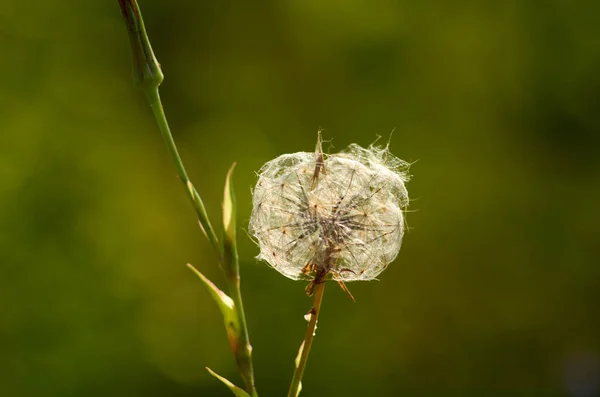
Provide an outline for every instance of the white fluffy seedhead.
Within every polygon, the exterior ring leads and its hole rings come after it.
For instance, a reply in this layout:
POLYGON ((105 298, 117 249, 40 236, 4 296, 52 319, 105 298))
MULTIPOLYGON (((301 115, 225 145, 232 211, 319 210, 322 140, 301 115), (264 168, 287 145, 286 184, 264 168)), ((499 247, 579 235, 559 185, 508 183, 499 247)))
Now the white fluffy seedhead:
POLYGON ((305 152, 282 155, 268 162, 260 169, 258 182, 253 192, 253 207, 249 227, 260 247, 258 258, 264 260, 282 274, 291 279, 313 279, 316 272, 332 275, 333 279, 340 281, 371 280, 378 276, 397 255, 401 245, 404 229, 404 211, 409 201, 405 183, 408 179, 406 172, 409 164, 391 155, 387 147, 381 148, 372 146, 366 149, 352 143, 344 152, 325 156, 318 149, 316 154, 305 152))

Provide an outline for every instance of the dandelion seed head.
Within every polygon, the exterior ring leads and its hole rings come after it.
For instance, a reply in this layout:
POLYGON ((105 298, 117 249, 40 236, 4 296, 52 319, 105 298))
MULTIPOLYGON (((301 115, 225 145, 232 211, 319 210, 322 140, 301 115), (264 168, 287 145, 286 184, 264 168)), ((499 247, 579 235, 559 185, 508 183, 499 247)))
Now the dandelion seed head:
POLYGON ((249 229, 256 239, 260 248, 258 259, 264 260, 277 271, 291 279, 311 279, 318 270, 332 275, 333 279, 340 281, 370 280, 375 278, 396 258, 401 246, 404 229, 404 209, 408 206, 409 200, 406 188, 408 164, 392 155, 387 148, 372 146, 366 149, 352 143, 345 151, 336 154, 317 156, 313 153, 303 152, 282 155, 266 163, 260 170, 257 184, 253 192, 253 206, 249 229), (319 158, 325 171, 316 174, 319 158))

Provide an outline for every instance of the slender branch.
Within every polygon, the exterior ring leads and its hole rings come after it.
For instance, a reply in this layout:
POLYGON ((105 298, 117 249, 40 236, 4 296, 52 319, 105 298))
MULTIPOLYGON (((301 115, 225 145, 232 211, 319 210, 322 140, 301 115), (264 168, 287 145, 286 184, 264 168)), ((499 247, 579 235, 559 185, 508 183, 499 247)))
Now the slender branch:
POLYGON ((164 77, 159 64, 153 52, 144 24, 141 12, 136 0, 118 0, 125 21, 129 36, 133 59, 134 78, 135 84, 143 90, 147 97, 155 119, 172 159, 176 167, 178 175, 185 187, 186 191, 192 202, 202 229, 214 250, 224 270, 237 317, 240 329, 236 329, 236 338, 230 342, 240 373, 246 384, 246 390, 254 397, 258 396, 254 382, 254 377, 248 331, 241 295, 239 269, 239 263, 235 238, 235 222, 224 226, 227 227, 222 246, 211 224, 202 200, 195 188, 189 179, 186 170, 180 157, 164 112, 159 93, 159 87, 164 77))
MULTIPOLYGON (((231 221, 233 226, 226 224, 223 239, 223 266, 229 290, 229 294, 234 303, 239 321, 240 328, 237 333, 237 340, 231 345, 240 374, 245 382, 246 390, 251 393, 252 397, 258 396, 254 380, 254 374, 252 358, 252 352, 241 292, 241 288, 239 268, 239 259, 236 242, 235 221, 235 214, 232 214, 233 218, 231 221)), ((230 189, 232 167, 228 176, 228 182, 225 189, 230 189)), ((232 188, 231 191, 225 193, 231 193, 230 199, 233 201, 232 205, 235 209, 235 199, 232 188)))
POLYGON ((296 367, 290 388, 288 393, 288 397, 296 397, 299 395, 301 388, 301 382, 308 358, 314 336, 323 296, 325 286, 325 282, 316 283, 313 307, 309 313, 310 314, 310 318, 306 333, 305 338, 301 346, 298 358, 297 357, 296 367))
POLYGON ((174 162, 180 179, 185 186, 187 192, 194 206, 201 227, 219 258, 222 262, 222 256, 220 244, 216 234, 211 224, 202 200, 188 177, 186 170, 180 157, 175 143, 172 136, 163 108, 159 93, 158 86, 145 90, 149 103, 158 126, 173 161, 174 162))
POLYGON ((240 374, 245 382, 246 390, 251 393, 252 397, 257 397, 258 395, 254 379, 254 372, 252 358, 252 348, 250 343, 248 330, 242 299, 239 274, 234 282, 228 280, 230 296, 234 302, 238 314, 241 327, 239 337, 239 341, 238 351, 234 351, 234 354, 238 367, 241 368, 240 374))
POLYGON ((184 184, 196 211, 200 225, 216 253, 220 262, 224 264, 224 269, 233 269, 233 272, 226 272, 226 277, 231 297, 235 305, 241 328, 239 332, 239 340, 232 348, 241 375, 246 385, 246 390, 254 397, 258 396, 254 380, 254 374, 251 353, 252 349, 249 340, 249 334, 242 299, 240 285, 239 266, 236 246, 233 245, 233 253, 224 253, 206 212, 203 202, 193 185, 190 181, 172 136, 161 102, 158 87, 145 90, 153 113, 170 154, 176 166, 179 177, 184 184))

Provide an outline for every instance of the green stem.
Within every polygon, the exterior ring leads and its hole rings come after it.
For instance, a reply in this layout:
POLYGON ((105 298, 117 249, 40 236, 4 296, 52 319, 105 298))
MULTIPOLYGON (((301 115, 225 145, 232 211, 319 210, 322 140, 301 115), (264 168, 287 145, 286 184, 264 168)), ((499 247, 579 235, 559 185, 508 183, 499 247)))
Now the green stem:
POLYGON ((258 397, 258 395, 254 379, 254 372, 252 358, 252 348, 249 340, 249 336, 242 299, 240 284, 240 278, 238 275, 236 282, 230 283, 229 287, 230 295, 236 307, 239 320, 241 326, 239 351, 234 353, 238 367, 241 368, 240 374, 245 382, 246 390, 249 391, 252 397, 258 397))
POLYGON ((307 362, 315 332, 317 322, 320 311, 325 285, 325 282, 316 284, 314 301, 312 310, 310 312, 310 318, 306 333, 305 338, 301 346, 301 350, 297 359, 296 367, 290 388, 288 393, 288 397, 296 397, 299 395, 301 388, 301 382, 307 362))
POLYGON ((145 90, 149 103, 158 126, 173 161, 175 163, 179 178, 183 183, 196 211, 200 225, 220 260, 222 260, 222 256, 220 244, 215 232, 211 224, 202 200, 188 177, 186 170, 180 157, 175 143, 172 136, 163 108, 159 93, 158 86, 145 90))
POLYGON ((240 374, 245 382, 246 390, 250 393, 252 397, 257 397, 258 395, 254 381, 254 374, 252 358, 252 352, 241 292, 241 286, 239 268, 239 258, 237 250, 237 245, 235 241, 235 226, 233 230, 225 231, 223 241, 223 253, 224 269, 230 297, 234 303, 240 326, 237 339, 235 344, 231 346, 233 351, 240 374))
POLYGON ((219 257, 219 261, 225 265, 223 269, 233 269, 233 272, 226 272, 230 295, 234 303, 241 327, 238 344, 233 351, 241 375, 246 385, 246 389, 254 397, 258 396, 255 385, 253 367, 251 356, 251 348, 241 293, 237 250, 234 244, 223 252, 218 239, 208 218, 203 202, 188 177, 174 141, 160 99, 158 87, 146 91, 149 102, 159 128, 176 167, 179 177, 183 182, 195 208, 201 226, 211 244, 219 257))
MULTIPOLYGON (((219 261, 223 266, 230 292, 241 329, 237 330, 238 337, 231 345, 241 375, 246 383, 246 390, 254 397, 258 396, 255 385, 248 330, 241 295, 239 269, 239 263, 235 238, 235 222, 224 226, 227 228, 222 247, 211 224, 202 200, 189 178, 179 154, 168 124, 163 108, 159 93, 159 87, 164 78, 158 62, 154 54, 146 32, 141 12, 136 0, 118 0, 128 31, 133 58, 134 81, 146 94, 155 119, 172 159, 175 164, 179 178, 183 183, 192 202, 202 229, 217 255, 219 261)), ((229 214, 231 219, 235 219, 233 214, 229 214)))

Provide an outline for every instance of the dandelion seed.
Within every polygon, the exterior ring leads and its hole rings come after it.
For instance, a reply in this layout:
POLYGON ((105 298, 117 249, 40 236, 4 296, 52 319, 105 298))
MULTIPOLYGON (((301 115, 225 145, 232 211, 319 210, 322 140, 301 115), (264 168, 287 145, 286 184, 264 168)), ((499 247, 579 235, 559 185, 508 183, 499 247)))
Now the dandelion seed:
POLYGON ((289 278, 296 280, 311 280, 306 292, 311 293, 314 285, 324 281, 329 277, 339 282, 345 290, 344 281, 373 280, 395 259, 400 249, 404 230, 404 211, 410 202, 405 185, 408 179, 407 171, 409 164, 393 156, 387 147, 370 146, 366 149, 354 144, 338 154, 326 155, 321 152, 320 138, 315 153, 302 152, 282 155, 266 163, 259 172, 259 178, 253 193, 253 207, 249 228, 256 239, 260 248, 258 259, 264 260, 277 271, 289 278))

